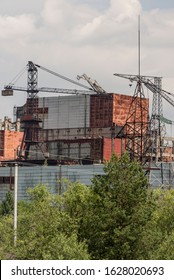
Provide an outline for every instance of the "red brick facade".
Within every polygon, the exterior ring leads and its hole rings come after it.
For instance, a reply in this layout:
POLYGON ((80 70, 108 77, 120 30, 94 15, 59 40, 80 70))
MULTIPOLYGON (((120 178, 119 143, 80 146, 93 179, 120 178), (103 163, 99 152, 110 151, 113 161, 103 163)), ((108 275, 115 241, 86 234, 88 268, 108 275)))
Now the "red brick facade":
MULTIPOLYGON (((90 109, 90 126, 93 127, 111 127, 114 122, 116 126, 117 125, 120 126, 124 126, 125 124, 131 108, 130 107, 133 100, 133 97, 128 95, 118 94, 114 94, 110 93, 112 94, 104 94, 91 96, 90 109)), ((143 99, 142 102, 142 107, 146 109, 144 110, 147 112, 145 116, 146 120, 144 120, 146 123, 148 116, 149 104, 149 100, 147 99, 143 99)), ((138 108, 136 113, 139 117, 141 113, 140 108, 138 108)))
POLYGON ((21 143, 23 135, 23 132, 12 131, 6 130, 1 130, 0 133, 0 160, 13 160, 16 158, 16 154, 17 150, 21 143))
POLYGON ((125 146, 124 142, 125 143, 124 139, 117 139, 119 138, 114 139, 108 138, 104 138, 103 141, 103 160, 107 160, 106 161, 110 160, 111 157, 114 152, 117 156, 121 156, 122 154, 125 150, 125 146))

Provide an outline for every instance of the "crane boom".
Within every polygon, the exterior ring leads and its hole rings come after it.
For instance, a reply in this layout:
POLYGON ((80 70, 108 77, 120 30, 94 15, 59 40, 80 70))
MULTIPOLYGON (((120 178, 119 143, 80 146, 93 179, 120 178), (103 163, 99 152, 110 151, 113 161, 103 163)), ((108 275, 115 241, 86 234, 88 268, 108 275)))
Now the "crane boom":
POLYGON ((138 75, 122 74, 115 73, 112 75, 119 77, 127 79, 131 81, 131 82, 135 81, 139 81, 139 78, 142 82, 145 81, 150 80, 156 78, 161 78, 163 77, 148 76, 142 75, 138 75))
POLYGON ((55 72, 44 67, 37 64, 35 64, 35 66, 51 74, 56 76, 69 82, 75 84, 88 90, 92 90, 92 89, 84 85, 69 78, 55 72))
POLYGON ((55 93, 72 94, 89 94, 94 93, 95 90, 84 85, 71 79, 57 73, 44 67, 29 61, 27 65, 28 67, 28 81, 27 88, 21 87, 17 87, 12 84, 10 84, 4 87, 4 90, 2 90, 2 95, 4 96, 8 96, 13 95, 13 90, 22 91, 26 91, 29 99, 32 99, 36 97, 38 92, 51 92, 55 93), (51 74, 68 81, 69 82, 84 88, 87 90, 66 89, 52 88, 44 87, 38 88, 38 68, 39 68, 51 74))
POLYGON ((145 76, 134 75, 124 74, 119 74, 115 73, 114 75, 120 77, 130 80, 131 82, 136 81, 136 82, 140 80, 148 89, 154 93, 157 92, 170 104, 174 107, 174 100, 171 99, 168 95, 174 96, 174 94, 166 91, 162 89, 160 89, 150 80, 156 78, 160 78, 162 77, 145 76))
POLYGON ((146 81, 148 82, 143 82, 148 89, 154 93, 154 92, 158 92, 166 101, 174 107, 174 100, 173 100, 167 95, 171 95, 174 96, 174 94, 173 94, 161 89, 162 90, 158 90, 158 88, 150 81, 146 81))
MULTIPOLYGON (((93 94, 96 92, 92 91, 83 90, 69 89, 52 88, 46 87, 42 87, 40 88, 36 88, 38 89, 34 91, 37 92, 47 92, 67 94, 83 95, 84 94, 93 94)), ((8 85, 4 87, 4 90, 2 90, 2 96, 13 95, 13 90, 18 91, 23 91, 30 92, 27 88, 23 87, 19 87, 8 85)))
POLYGON ((99 94, 106 94, 106 91, 100 86, 96 80, 93 80, 84 73, 84 74, 80 76, 78 75, 77 74, 77 79, 80 80, 81 78, 87 81, 91 86, 93 90, 99 94))

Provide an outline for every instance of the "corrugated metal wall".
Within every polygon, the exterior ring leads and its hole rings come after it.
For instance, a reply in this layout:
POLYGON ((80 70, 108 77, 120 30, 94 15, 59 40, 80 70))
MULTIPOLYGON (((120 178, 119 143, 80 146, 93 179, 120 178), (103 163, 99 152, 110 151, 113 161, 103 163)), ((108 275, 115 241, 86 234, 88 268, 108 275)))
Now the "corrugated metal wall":
POLYGON ((149 181, 150 185, 157 188, 160 187, 164 188, 163 187, 167 188, 174 187, 174 162, 159 162, 151 165, 151 168, 149 177, 149 181))
MULTIPOLYGON (((70 182, 74 182, 78 181, 86 185, 91 185, 91 180, 95 175, 99 175, 103 174, 103 165, 97 164, 99 165, 73 165, 47 166, 19 167, 18 174, 18 200, 27 199, 27 192, 26 192, 29 187, 34 187, 39 184, 43 184, 47 186, 49 190, 53 193, 60 193, 66 189, 66 184, 64 183, 64 179, 68 179, 70 182)), ((0 202, 5 198, 5 194, 10 190, 14 190, 14 176, 15 172, 14 167, 0 167, 0 202)))
MULTIPOLYGON (((60 193, 66 189, 66 184, 64 183, 64 179, 68 179, 70 182, 74 182, 78 181, 86 185, 91 185, 91 179, 96 175, 103 175, 104 173, 102 164, 96 164, 92 165, 70 165, 48 166, 19 167, 18 186, 18 200, 27 199, 27 192, 26 192, 29 187, 34 187, 39 184, 45 184, 52 193, 60 193)), ((170 163, 158 163, 154 165, 150 171, 149 178, 149 183, 151 187, 156 188, 174 188, 174 162, 170 163)), ((14 167, 0 167, 0 202, 5 198, 5 194, 10 190, 12 191, 14 188, 14 167)))

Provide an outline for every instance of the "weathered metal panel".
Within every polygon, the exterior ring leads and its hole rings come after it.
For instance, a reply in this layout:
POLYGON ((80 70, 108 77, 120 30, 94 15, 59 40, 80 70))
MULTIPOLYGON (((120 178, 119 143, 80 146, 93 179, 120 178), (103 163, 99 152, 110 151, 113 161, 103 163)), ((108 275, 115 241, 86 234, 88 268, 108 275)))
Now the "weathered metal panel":
POLYGON ((105 95, 91 95, 90 98, 91 99, 90 104, 90 127, 100 127, 102 128, 107 127, 111 127, 113 122, 113 94, 109 94, 105 95))
POLYGON ((79 142, 73 143, 69 142, 69 143, 63 141, 60 141, 56 142, 50 142, 48 145, 49 152, 50 156, 50 158, 54 159, 58 159, 63 158, 61 159, 69 158, 75 160, 79 160, 84 158, 90 155, 90 143, 87 142, 83 143, 77 143, 79 142))
POLYGON ((8 167, 0 167, 0 201, 2 201, 5 197, 5 196, 8 191, 12 191, 14 187, 14 168, 8 167))
POLYGON ((70 96, 62 96, 50 97, 40 98, 39 101, 39 108, 48 108, 47 110, 43 110, 42 114, 38 114, 43 120, 43 128, 46 129, 72 128, 89 127, 90 104, 90 97, 87 95, 79 95, 75 96, 74 95, 70 96))
POLYGON ((174 163, 172 162, 158 162, 153 164, 152 163, 149 178, 149 184, 155 188, 160 188, 158 187, 165 188, 173 188, 174 186, 174 163))

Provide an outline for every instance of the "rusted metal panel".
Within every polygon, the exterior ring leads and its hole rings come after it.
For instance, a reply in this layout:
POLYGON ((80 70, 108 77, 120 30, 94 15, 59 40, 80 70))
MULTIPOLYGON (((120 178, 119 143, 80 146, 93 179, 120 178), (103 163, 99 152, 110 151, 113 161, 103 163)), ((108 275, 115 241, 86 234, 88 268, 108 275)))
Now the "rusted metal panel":
POLYGON ((90 127, 110 127, 112 126, 113 118, 113 94, 109 94, 105 95, 91 95, 90 98, 90 127))
MULTIPOLYGON (((124 126, 128 117, 130 111, 133 98, 132 96, 120 94, 114 94, 113 97, 113 122, 118 125, 123 126, 124 126)), ((142 106, 148 110, 146 110, 148 113, 149 107, 149 103, 148 99, 143 99, 142 102, 142 106)), ((141 116, 139 115, 141 114, 140 110, 137 110, 137 115, 141 116)), ((146 121, 148 116, 146 114, 145 119, 146 121)))

